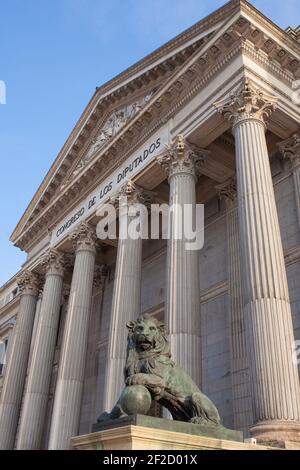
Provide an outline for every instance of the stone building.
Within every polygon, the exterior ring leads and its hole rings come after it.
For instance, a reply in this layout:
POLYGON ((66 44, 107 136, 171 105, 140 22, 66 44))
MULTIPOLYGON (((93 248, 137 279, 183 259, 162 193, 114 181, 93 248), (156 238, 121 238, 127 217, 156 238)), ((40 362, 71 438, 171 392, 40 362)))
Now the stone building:
POLYGON ((282 30, 244 0, 233 0, 96 90, 74 129, 58 155, 11 236, 14 245, 27 253, 27 259, 20 271, 0 289, 0 449, 67 449, 72 436, 90 432, 99 412, 112 406, 122 386, 122 371, 126 349, 125 323, 143 312, 165 319, 174 359, 187 370, 217 406, 225 426, 241 430, 263 441, 275 441, 281 445, 300 442, 300 393, 295 340, 300 340, 300 102, 299 96, 300 60, 299 28, 282 30), (205 240, 202 250, 187 253, 177 240, 99 240, 96 235, 97 207, 122 190, 130 180, 129 201, 142 198, 143 190, 153 191, 158 202, 201 203, 205 205, 205 240))

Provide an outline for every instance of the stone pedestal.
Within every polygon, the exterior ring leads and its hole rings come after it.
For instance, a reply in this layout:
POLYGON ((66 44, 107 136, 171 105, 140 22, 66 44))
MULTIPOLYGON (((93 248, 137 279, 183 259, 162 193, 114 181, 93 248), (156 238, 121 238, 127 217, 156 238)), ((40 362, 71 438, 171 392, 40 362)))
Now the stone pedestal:
POLYGON ((251 444, 242 442, 242 433, 224 428, 210 427, 183 422, 169 420, 142 415, 138 415, 127 417, 112 421, 106 424, 96 424, 93 429, 100 429, 90 434, 79 436, 72 438, 72 442, 73 448, 81 450, 270 450, 274 448, 251 444))

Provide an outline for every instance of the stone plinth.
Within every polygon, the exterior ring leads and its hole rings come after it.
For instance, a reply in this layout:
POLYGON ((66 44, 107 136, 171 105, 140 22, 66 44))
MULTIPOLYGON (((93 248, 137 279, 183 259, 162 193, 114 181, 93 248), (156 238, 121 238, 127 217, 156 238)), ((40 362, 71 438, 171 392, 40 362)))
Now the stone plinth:
POLYGON ((209 426, 174 420, 161 418, 140 414, 134 414, 136 415, 124 416, 118 419, 114 419, 101 423, 97 423, 93 425, 93 431, 106 431, 107 429, 118 428, 131 425, 174 432, 217 438, 218 439, 232 440, 242 442, 243 438, 242 432, 229 429, 222 426, 209 426))
POLYGON ((80 450, 274 450, 274 448, 242 442, 242 433, 238 431, 234 431, 223 427, 211 427, 198 425, 189 423, 156 418, 149 416, 137 415, 118 419, 102 424, 97 424, 93 426, 94 433, 83 435, 72 438, 72 442, 73 448, 80 450))
POLYGON ((217 427, 205 426, 183 422, 170 420, 143 415, 135 415, 109 421, 105 423, 98 423, 93 426, 93 433, 79 436, 72 438, 72 442, 73 448, 81 450, 196 450, 265 450, 274 448, 245 443, 244 444, 241 432, 228 429, 221 426, 217 427))

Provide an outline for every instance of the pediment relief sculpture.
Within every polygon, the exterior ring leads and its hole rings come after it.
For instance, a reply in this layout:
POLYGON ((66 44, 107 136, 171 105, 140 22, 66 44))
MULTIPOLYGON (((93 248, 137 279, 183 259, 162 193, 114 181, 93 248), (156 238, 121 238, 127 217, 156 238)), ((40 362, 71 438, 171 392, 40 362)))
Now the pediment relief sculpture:
POLYGON ((120 131, 124 125, 138 113, 149 101, 154 93, 152 90, 149 94, 122 108, 113 112, 105 122, 97 137, 94 138, 86 154, 77 164, 75 168, 71 172, 65 181, 61 184, 61 189, 64 189, 70 180, 79 173, 82 168, 83 168, 96 152, 100 149, 120 131))
POLYGON ((153 93, 153 92, 141 98, 135 102, 123 108, 112 113, 101 130, 98 136, 94 140, 85 158, 87 160, 99 149, 109 140, 116 135, 123 126, 136 114, 140 111, 150 99, 153 93))

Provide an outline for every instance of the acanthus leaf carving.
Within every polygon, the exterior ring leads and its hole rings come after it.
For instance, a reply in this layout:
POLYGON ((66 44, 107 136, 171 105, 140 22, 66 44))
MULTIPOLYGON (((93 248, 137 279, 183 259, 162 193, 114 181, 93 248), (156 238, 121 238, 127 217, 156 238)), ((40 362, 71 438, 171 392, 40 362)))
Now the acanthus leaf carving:
POLYGON ((18 276, 17 281, 18 287, 21 294, 26 294, 33 295, 37 297, 42 284, 42 277, 38 274, 34 272, 29 270, 25 270, 18 276))
POLYGON ((265 118, 269 117, 275 109, 278 101, 276 97, 256 88, 247 78, 241 87, 227 97, 214 103, 215 108, 227 119, 231 122, 233 128, 241 122, 251 119, 255 119, 262 122, 265 126, 265 118))
POLYGON ((86 222, 82 222, 74 231, 70 233, 69 238, 72 243, 74 247, 75 251, 82 250, 87 250, 95 252, 96 246, 97 237, 95 228, 90 224, 86 222))
POLYGON ((143 204, 147 206, 152 202, 155 196, 155 193, 151 191, 145 189, 128 179, 121 187, 116 195, 109 200, 113 204, 117 204, 121 205, 125 203, 127 205, 139 204, 143 204))
POLYGON ((223 199, 228 203, 234 203, 236 199, 237 193, 237 189, 236 176, 230 178, 224 182, 215 186, 216 191, 218 195, 219 199, 223 199))
POLYGON ((191 144, 184 139, 183 135, 178 135, 174 142, 170 145, 167 146, 167 151, 163 154, 157 157, 157 162, 165 172, 169 178, 175 174, 186 173, 192 174, 195 177, 201 173, 201 166, 210 153, 209 150, 199 148, 196 146, 191 144))

